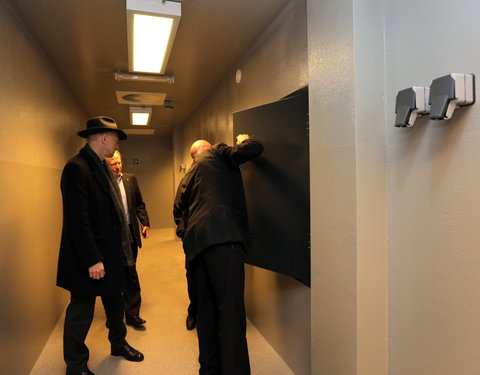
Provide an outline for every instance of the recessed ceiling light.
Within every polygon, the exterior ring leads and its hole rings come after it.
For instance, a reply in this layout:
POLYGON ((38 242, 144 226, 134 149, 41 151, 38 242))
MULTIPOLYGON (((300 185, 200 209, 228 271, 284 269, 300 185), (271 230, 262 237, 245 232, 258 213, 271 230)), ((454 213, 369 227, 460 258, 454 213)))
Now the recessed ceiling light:
POLYGON ((169 56, 173 45, 173 41, 177 30, 181 15, 181 3, 172 1, 158 1, 154 2, 150 0, 127 0, 127 24, 129 59, 129 71, 134 72, 164 74, 169 56))
POLYGON ((152 107, 137 107, 131 106, 130 109, 130 117, 131 125, 136 125, 145 126, 149 124, 151 116, 152 111, 152 107))

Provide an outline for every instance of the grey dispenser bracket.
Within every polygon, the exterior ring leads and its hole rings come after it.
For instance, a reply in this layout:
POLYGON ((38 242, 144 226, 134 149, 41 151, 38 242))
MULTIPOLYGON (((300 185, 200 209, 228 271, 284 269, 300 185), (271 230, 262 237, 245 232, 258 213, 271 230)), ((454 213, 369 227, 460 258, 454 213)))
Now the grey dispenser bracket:
POLYGON ((433 120, 446 120, 451 119, 454 111, 459 107, 473 104, 475 101, 475 76, 471 74, 453 73, 433 80, 430 87, 430 97, 429 102, 431 106, 430 117, 433 120))
POLYGON ((417 117, 421 117, 429 112, 430 108, 428 101, 429 95, 429 87, 411 87, 406 89, 399 91, 396 98, 396 103, 395 112, 396 114, 395 127, 412 127, 417 117))

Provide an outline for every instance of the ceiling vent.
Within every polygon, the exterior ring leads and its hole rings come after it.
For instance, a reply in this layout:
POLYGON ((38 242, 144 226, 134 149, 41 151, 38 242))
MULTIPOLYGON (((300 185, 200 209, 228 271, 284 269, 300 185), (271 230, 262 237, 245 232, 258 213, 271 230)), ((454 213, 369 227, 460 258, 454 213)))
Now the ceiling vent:
POLYGON ((138 92, 125 91, 116 91, 117 100, 119 104, 124 104, 140 106, 153 106, 157 105, 159 106, 163 106, 166 97, 165 93, 138 92))

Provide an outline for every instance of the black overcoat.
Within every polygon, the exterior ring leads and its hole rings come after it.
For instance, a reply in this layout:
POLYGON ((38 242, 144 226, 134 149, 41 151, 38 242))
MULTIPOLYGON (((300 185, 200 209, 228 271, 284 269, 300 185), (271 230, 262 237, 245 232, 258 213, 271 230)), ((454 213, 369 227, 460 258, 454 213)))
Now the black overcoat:
POLYGON ((235 148, 222 143, 213 145, 210 149, 204 151, 198 155, 179 185, 174 204, 174 218, 177 225, 176 232, 178 236, 182 238, 187 263, 194 259, 196 255, 211 245, 233 242, 240 242, 246 245, 249 236, 246 205, 241 172, 238 166, 258 156, 263 152, 263 146, 257 140, 247 139, 235 148))
POLYGON ((102 168, 84 148, 65 165, 61 179, 61 187, 63 203, 63 224, 57 275, 57 285, 70 291, 75 295, 96 296, 122 293, 124 285, 124 270, 122 250, 122 226, 114 205, 106 174, 99 168, 102 168), (101 261, 105 264, 105 277, 99 280, 89 278, 88 267, 101 261))

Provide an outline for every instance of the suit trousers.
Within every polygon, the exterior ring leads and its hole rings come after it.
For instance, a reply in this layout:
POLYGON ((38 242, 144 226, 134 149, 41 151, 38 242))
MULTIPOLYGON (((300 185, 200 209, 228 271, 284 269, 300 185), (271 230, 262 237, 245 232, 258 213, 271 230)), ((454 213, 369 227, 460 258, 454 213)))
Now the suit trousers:
MULTIPOLYGON (((81 372, 86 370, 89 354, 88 348, 85 344, 85 340, 90 327, 93 320, 96 296, 77 296, 72 294, 69 304, 66 311, 64 326, 64 335, 63 340, 64 358, 68 368, 72 370, 81 372)), ((121 294, 114 295, 102 296, 101 297, 107 319, 107 326, 109 330, 108 338, 111 344, 111 348, 121 348, 126 342, 125 338, 127 330, 123 320, 124 309, 123 306, 123 299, 121 294)))
POLYGON ((246 319, 244 301, 244 250, 242 244, 227 243, 208 247, 202 252, 188 265, 197 297, 198 305, 197 331, 199 346, 200 375, 250 375, 250 368, 246 336, 246 319))
POLYGON ((197 304, 198 306, 197 298, 195 292, 194 283, 192 279, 191 272, 190 272, 187 267, 186 273, 187 285, 187 289, 190 302, 188 308, 187 307, 188 316, 190 316, 194 318, 196 318, 198 314, 198 309, 197 304))
MULTIPOLYGON (((140 315, 141 297, 141 290, 140 283, 136 267, 136 264, 129 267, 125 267, 125 278, 126 282, 123 294, 124 298, 125 316, 127 320, 140 315)), ((138 254, 138 249, 135 239, 131 245, 133 258, 136 263, 137 258, 138 254)), ((133 237, 133 230, 131 230, 132 235, 133 237)))

